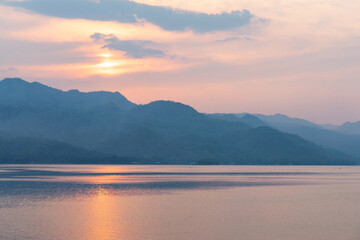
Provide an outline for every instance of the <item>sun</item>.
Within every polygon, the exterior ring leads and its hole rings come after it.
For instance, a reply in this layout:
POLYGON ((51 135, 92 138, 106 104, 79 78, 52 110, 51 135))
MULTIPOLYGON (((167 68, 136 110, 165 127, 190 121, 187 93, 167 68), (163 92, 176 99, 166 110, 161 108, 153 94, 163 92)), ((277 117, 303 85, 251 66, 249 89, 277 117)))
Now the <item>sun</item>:
POLYGON ((97 73, 103 74, 110 75, 118 73, 121 68, 119 67, 124 64, 123 61, 116 59, 113 58, 113 54, 104 52, 105 53, 101 53, 97 56, 101 57, 101 62, 97 64, 94 65, 95 68, 97 73))
POLYGON ((113 56, 111 53, 102 53, 100 54, 99 55, 99 56, 105 58, 109 58, 113 56))

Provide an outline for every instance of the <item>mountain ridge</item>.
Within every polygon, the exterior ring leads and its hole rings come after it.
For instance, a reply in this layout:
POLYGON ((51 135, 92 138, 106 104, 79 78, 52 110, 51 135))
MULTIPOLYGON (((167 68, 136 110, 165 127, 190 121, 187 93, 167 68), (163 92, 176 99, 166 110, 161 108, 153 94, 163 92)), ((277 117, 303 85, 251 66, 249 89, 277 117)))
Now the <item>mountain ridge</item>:
MULTIPOLYGON (((136 105, 130 102, 119 93, 114 95, 108 92, 82 93, 76 90, 65 92, 45 86, 26 82, 15 78, 13 85, 10 80, 0 83, 0 136, 6 133, 36 139, 47 139, 51 142, 56 141, 89 151, 93 151, 113 155, 119 158, 134 158, 140 163, 187 164, 199 162, 203 159, 212 159, 221 164, 352 164, 356 164, 356 159, 345 154, 337 154, 292 134, 281 132, 256 116, 248 115, 239 118, 232 115, 216 115, 200 113, 190 106, 181 103, 170 101, 156 101, 143 105, 136 105), (16 85, 25 86, 36 86, 21 90, 17 89, 16 85), (73 106, 74 99, 82 99, 73 106), (10 93, 7 85, 14 86, 10 93)), ((38 145, 34 145, 34 149, 39 149, 38 145)))
POLYGON ((125 110, 129 110, 137 105, 125 98, 121 93, 117 92, 98 91, 90 92, 81 92, 77 90, 62 91, 37 82, 27 82, 19 78, 7 78, 0 81, 0 102, 15 105, 25 105, 41 107, 61 107, 79 109, 88 109, 102 104, 111 103, 115 103, 125 110))
POLYGON ((346 122, 340 126, 335 129, 336 131, 347 134, 360 134, 360 121, 356 121, 358 122, 346 122))
MULTIPOLYGON (((330 125, 319 125, 304 119, 289 117, 283 114, 266 115, 260 114, 255 114, 251 116, 257 116, 260 118, 269 126, 284 132, 298 135, 303 138, 309 141, 324 147, 329 148, 360 158, 360 134, 352 128, 357 126, 357 122, 352 123, 348 122, 340 126, 330 125), (340 128, 346 125, 349 125, 346 130, 340 128)), ((228 115, 237 116, 234 120, 239 121, 242 117, 252 114, 246 113, 241 113, 239 114, 226 114, 228 115)))

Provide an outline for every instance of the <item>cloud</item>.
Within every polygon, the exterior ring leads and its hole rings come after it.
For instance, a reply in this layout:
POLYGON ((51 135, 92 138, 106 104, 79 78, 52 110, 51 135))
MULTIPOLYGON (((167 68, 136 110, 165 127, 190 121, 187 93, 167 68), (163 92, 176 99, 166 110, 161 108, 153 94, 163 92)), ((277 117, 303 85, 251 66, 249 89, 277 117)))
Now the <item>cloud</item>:
POLYGON ((0 68, 0 80, 4 78, 10 77, 14 77, 18 74, 18 70, 16 68, 12 67, 8 67, 4 68, 0 68))
POLYGON ((25 40, 4 39, 0 38, 1 53, 0 60, 0 66, 6 66, 31 65, 69 64, 86 63, 92 62, 95 60, 88 56, 88 52, 77 50, 86 43, 80 42, 60 42, 62 43, 54 42, 29 42, 25 40))
POLYGON ((107 34, 95 33, 90 37, 96 41, 106 43, 101 48, 106 48, 112 50, 118 50, 124 52, 127 57, 135 58, 158 57, 163 57, 167 55, 163 51, 146 47, 155 43, 151 41, 135 40, 122 40, 118 39, 115 35, 111 34, 107 34))
POLYGON ((0 69, 0 73, 16 73, 17 71, 17 69, 13 67, 8 67, 10 68, 0 69))
POLYGON ((248 10, 225 12, 214 14, 210 14, 192 11, 181 10, 168 7, 156 6, 149 5, 126 0, 103 0, 99 1, 89 0, 35 0, 10 2, 8 1, 0 0, 0 3, 11 6, 18 7, 36 12, 41 14, 58 17, 72 19, 83 19, 105 21, 114 21, 124 23, 138 23, 144 21, 154 24, 165 30, 172 31, 182 31, 191 30, 200 33, 204 33, 214 31, 222 31, 233 30, 245 25, 248 25, 254 17, 248 10))
POLYGON ((255 39, 245 36, 243 37, 230 37, 223 39, 217 40, 214 42, 223 43, 237 41, 241 40, 252 41, 255 39))

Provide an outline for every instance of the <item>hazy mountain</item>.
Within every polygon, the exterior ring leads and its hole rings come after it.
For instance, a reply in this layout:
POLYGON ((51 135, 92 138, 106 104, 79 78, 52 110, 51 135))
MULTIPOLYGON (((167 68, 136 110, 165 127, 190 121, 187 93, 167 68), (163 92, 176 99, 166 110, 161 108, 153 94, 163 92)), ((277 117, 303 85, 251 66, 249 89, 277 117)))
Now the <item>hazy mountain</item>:
MULTIPOLYGON (((269 115, 257 114, 253 114, 261 119, 268 124, 268 125, 281 131, 298 135, 303 138, 314 143, 322 146, 325 148, 329 148, 349 154, 360 158, 360 134, 357 134, 357 123, 346 123, 342 126, 328 125, 318 125, 309 121, 303 119, 297 118, 292 118, 282 114, 269 115)), ((244 113, 239 114, 235 114, 239 119, 250 114, 244 113)))
POLYGON ((356 122, 347 122, 337 128, 336 127, 336 131, 347 134, 360 134, 360 121, 356 122))
POLYGON ((320 126, 325 129, 330 130, 334 130, 340 126, 333 124, 321 124, 320 126))
POLYGON ((181 136, 194 133, 197 134, 208 135, 217 134, 237 130, 247 129, 251 126, 241 122, 235 122, 223 121, 218 119, 214 119, 204 114, 198 112, 190 106, 175 102, 169 101, 157 101, 137 107, 128 112, 128 116, 131 120, 132 123, 137 123, 167 135, 181 136))
POLYGON ((238 114, 226 113, 214 113, 210 114, 206 114, 207 116, 217 119, 232 121, 239 121, 240 119, 240 117, 236 115, 238 114))
MULTIPOLYGON (((259 127, 267 124, 256 116, 248 115, 239 117, 229 116, 217 116, 202 114, 191 107, 183 104, 169 101, 158 101, 138 106, 128 101, 119 93, 83 93, 76 91, 65 92, 37 83, 28 83, 19 79, 6 79, 0 83, 0 132, 9 136, 25 136, 33 139, 46 138, 47 143, 39 140, 32 141, 20 139, 12 141, 18 148, 19 152, 24 154, 34 161, 38 158, 41 163, 46 158, 55 163, 67 157, 56 155, 58 150, 65 153, 69 153, 67 162, 95 162, 91 158, 95 151, 127 158, 133 157, 142 163, 173 163, 180 164, 197 162, 203 159, 212 159, 217 162, 225 164, 235 163, 240 164, 347 164, 354 163, 351 157, 324 149, 297 136, 283 133, 269 127, 259 127), (88 149, 91 153, 85 153, 88 149)), ((8 147, 2 149, 4 154, 8 147)), ((4 146, 8 146, 5 140, 4 146)))
POLYGON ((252 114, 261 120, 275 127, 281 126, 282 127, 300 126, 317 127, 318 127, 318 125, 309 121, 303 119, 297 118, 292 118, 287 116, 283 114, 281 114, 277 113, 279 114, 270 115, 256 114, 252 114))
POLYGON ((312 143, 305 140, 298 136, 290 134, 285 134, 279 131, 269 127, 260 127, 240 132, 235 132, 224 135, 220 140, 220 142, 229 147, 234 146, 233 150, 237 151, 239 155, 242 153, 242 158, 237 158, 235 163, 258 164, 314 164, 318 165, 327 164, 351 164, 352 162, 351 158, 349 159, 341 154, 336 153, 323 149, 312 143))
POLYGON ((219 113, 215 113, 213 114, 207 114, 207 116, 209 116, 213 118, 218 119, 224 120, 241 122, 248 125, 249 126, 253 127, 268 126, 269 124, 261 120, 257 117, 253 115, 249 114, 229 114, 219 113))
POLYGON ((296 134, 309 141, 313 142, 326 148, 331 148, 360 158, 360 135, 349 135, 336 132, 329 130, 324 129, 315 127, 299 126, 295 126, 293 127, 279 127, 278 129, 282 131, 291 133, 296 134))
POLYGON ((99 144, 115 137, 124 131, 136 128, 147 128, 152 129, 158 133, 169 136, 181 136, 189 134, 211 135, 249 128, 251 127, 241 122, 225 122, 217 119, 213 119, 197 112, 192 108, 183 104, 166 101, 159 101, 144 105, 138 106, 131 110, 126 112, 115 106, 109 105, 98 106, 88 110, 70 110, 59 108, 41 108, 34 106, 0 106, 0 130, 5 131, 10 131, 27 136, 49 138, 71 143, 82 147, 93 148, 99 144))
POLYGON ((125 126, 124 111, 118 108, 112 108, 108 106, 101 106, 88 110, 79 110, 56 108, 44 108, 24 106, 0 106, 0 130, 14 133, 18 135, 53 139, 70 143, 75 145, 92 149, 97 142, 101 142, 110 137, 115 133, 124 129, 125 126))
POLYGON ((162 135, 152 129, 144 128, 140 128, 130 129, 105 143, 102 150, 114 154, 121 156, 130 155, 142 159, 163 163, 170 163, 177 164, 197 162, 202 159, 213 159, 222 164, 314 164, 318 165, 327 164, 349 164, 354 163, 352 158, 339 153, 331 152, 322 148, 295 135, 289 134, 285 134, 277 130, 267 127, 261 127, 243 130, 239 130, 206 137, 194 134, 180 137, 171 137, 162 135))
POLYGON ((26 137, 8 137, 0 136, 0 164, 41 163, 62 164, 67 163, 78 164, 91 163, 95 164, 100 163, 116 163, 121 164, 130 163, 138 159, 122 157, 87 150, 64 143, 52 140, 26 137))
POLYGON ((241 117, 240 116, 240 121, 249 125, 253 127, 268 126, 269 126, 269 124, 261 120, 257 117, 253 115, 249 114, 247 114, 245 115, 241 117))
POLYGON ((46 86, 36 82, 30 83, 18 78, 9 78, 0 81, 0 103, 3 104, 15 106, 33 106, 47 108, 85 109, 88 109, 100 105, 110 104, 111 103, 116 105, 125 110, 131 109, 137 105, 129 101, 122 95, 118 92, 107 92, 103 91, 84 93, 77 90, 63 91, 46 86))

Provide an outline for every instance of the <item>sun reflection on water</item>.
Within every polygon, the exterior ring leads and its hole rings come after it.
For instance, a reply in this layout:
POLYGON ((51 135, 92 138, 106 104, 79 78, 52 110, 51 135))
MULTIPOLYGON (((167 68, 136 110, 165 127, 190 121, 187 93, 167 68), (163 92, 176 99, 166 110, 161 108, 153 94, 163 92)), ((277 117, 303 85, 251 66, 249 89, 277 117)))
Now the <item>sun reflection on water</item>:
POLYGON ((95 189, 89 202, 89 207, 87 213, 88 216, 86 220, 89 223, 85 225, 89 226, 88 227, 83 239, 99 239, 103 240, 122 239, 118 234, 114 235, 117 231, 114 229, 119 228, 119 225, 115 220, 117 213, 118 208, 116 203, 111 196, 111 191, 100 186, 95 189))

